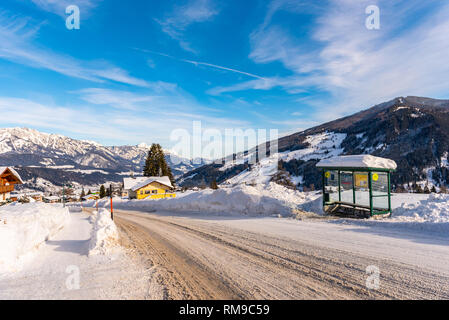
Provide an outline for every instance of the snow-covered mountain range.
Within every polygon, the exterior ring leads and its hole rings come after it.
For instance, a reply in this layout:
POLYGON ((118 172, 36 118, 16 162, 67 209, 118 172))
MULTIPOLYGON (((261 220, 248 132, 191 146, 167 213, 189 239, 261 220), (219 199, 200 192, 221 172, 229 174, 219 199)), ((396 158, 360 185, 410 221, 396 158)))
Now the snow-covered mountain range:
MULTIPOLYGON (((59 186, 63 183, 73 182, 82 185, 95 185, 109 181, 119 181, 131 172, 136 175, 141 174, 149 146, 143 143, 136 146, 104 146, 92 141, 78 140, 55 134, 50 134, 27 128, 2 128, 0 132, 0 165, 15 166, 26 181, 28 186, 42 189, 46 185, 54 185, 59 186)), ((199 166, 188 160, 166 152, 166 158, 175 176, 179 176, 199 166)))

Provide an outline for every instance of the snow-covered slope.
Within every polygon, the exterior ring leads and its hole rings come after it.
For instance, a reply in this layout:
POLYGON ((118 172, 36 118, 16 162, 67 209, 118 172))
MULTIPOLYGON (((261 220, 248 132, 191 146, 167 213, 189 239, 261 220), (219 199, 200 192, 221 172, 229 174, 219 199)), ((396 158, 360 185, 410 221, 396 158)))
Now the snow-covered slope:
POLYGON ((265 183, 272 178, 284 183, 288 180, 299 188, 320 188, 322 181, 316 165, 318 161, 339 155, 370 155, 395 160, 398 169, 392 176, 392 186, 398 189, 419 190, 418 185, 425 190, 426 184, 430 190, 434 185, 438 191, 440 186, 449 186, 449 167, 447 159, 449 152, 449 100, 441 100, 417 97, 399 97, 349 116, 280 138, 277 142, 279 151, 277 160, 274 154, 267 159, 263 159, 256 164, 251 164, 249 160, 255 158, 256 148, 237 154, 234 160, 204 166, 187 173, 180 178, 181 185, 188 186, 209 185, 214 179, 219 183, 265 183))

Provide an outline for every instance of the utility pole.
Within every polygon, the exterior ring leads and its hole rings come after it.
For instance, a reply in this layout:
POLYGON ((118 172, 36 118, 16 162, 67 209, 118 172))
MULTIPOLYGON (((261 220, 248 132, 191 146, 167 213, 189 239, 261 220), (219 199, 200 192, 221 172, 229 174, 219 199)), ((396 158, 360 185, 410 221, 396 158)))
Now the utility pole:
POLYGON ((110 201, 110 208, 111 216, 111 220, 114 220, 113 215, 113 202, 112 197, 113 199, 112 188, 112 184, 111 182, 109 187, 110 201))

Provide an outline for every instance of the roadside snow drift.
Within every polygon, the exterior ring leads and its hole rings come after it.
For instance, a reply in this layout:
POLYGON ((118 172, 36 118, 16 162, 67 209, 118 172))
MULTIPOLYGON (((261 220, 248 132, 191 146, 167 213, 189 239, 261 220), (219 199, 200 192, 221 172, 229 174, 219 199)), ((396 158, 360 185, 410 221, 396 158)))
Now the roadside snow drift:
POLYGON ((427 195, 424 199, 414 198, 408 194, 399 194, 392 198, 398 198, 397 202, 400 202, 393 212, 393 220, 413 222, 445 223, 449 224, 449 194, 433 194, 427 195))
MULTIPOLYGON (((189 211, 209 213, 219 213, 231 215, 235 214, 252 215, 278 215, 287 216, 292 214, 295 209, 311 210, 321 212, 320 202, 316 200, 321 196, 315 192, 305 193, 283 187, 274 183, 270 183, 266 186, 256 186, 240 185, 230 188, 223 188, 216 190, 208 189, 197 192, 190 191, 183 193, 178 193, 176 198, 155 200, 151 199, 145 200, 128 200, 114 199, 114 207, 118 209, 159 210, 176 211, 180 212, 185 211, 189 211)), ((99 202, 99 207, 108 207, 109 203, 108 200, 103 200, 99 202)), ((95 201, 91 204, 95 207, 95 201)))
POLYGON ((52 237, 70 221, 70 215, 68 209, 61 206, 34 202, 27 204, 12 204, 0 208, 0 272, 7 271, 14 271, 20 268, 21 262, 28 256, 32 254, 39 245, 52 237))
POLYGON ((105 254, 109 253, 112 249, 118 247, 119 234, 116 225, 110 217, 110 212, 105 209, 100 209, 97 211, 99 212, 95 211, 93 216, 91 216, 91 221, 93 225, 91 238, 89 244, 89 256, 99 254, 105 254))

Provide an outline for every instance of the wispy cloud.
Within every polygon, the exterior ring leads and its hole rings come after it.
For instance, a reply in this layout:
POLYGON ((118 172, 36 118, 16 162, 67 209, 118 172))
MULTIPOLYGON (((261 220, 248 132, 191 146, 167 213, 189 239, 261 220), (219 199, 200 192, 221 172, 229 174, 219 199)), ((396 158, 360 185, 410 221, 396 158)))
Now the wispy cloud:
POLYGON ((316 110, 316 117, 338 117, 401 95, 423 95, 439 97, 446 95, 449 90, 447 55, 449 51, 449 20, 449 3, 439 2, 394 1, 376 1, 381 10, 381 30, 366 30, 365 25, 365 7, 373 1, 331 0, 325 11, 318 11, 319 15, 309 32, 310 36, 307 43, 295 38, 285 27, 274 22, 273 17, 279 9, 295 11, 296 7, 288 6, 292 1, 273 1, 264 23, 250 35, 251 51, 249 57, 258 64, 280 63, 293 74, 289 76, 250 80, 230 86, 213 88, 210 93, 219 93, 246 90, 269 90, 275 87, 279 87, 293 94, 303 92, 308 92, 316 110))
POLYGON ((172 12, 165 18, 160 20, 156 18, 156 21, 160 24, 162 31, 168 35, 173 39, 179 42, 179 44, 184 50, 195 53, 196 52, 191 46, 190 42, 186 38, 186 32, 188 27, 193 24, 208 21, 214 16, 218 14, 218 10, 212 0, 190 0, 186 5, 180 6, 175 6, 172 12))
POLYGON ((77 1, 71 0, 31 0, 35 5, 41 9, 65 17, 66 15, 65 9, 66 11, 67 6, 72 5, 77 5, 80 9, 83 14, 83 16, 88 13, 92 9, 96 7, 102 0, 75 0, 77 1))
POLYGON ((265 79, 264 77, 251 73, 240 70, 233 68, 227 67, 205 62, 198 61, 187 59, 177 58, 167 54, 143 49, 134 49, 136 50, 147 53, 154 54, 161 56, 178 61, 178 62, 182 62, 194 65, 195 66, 202 66, 214 69, 222 70, 231 72, 247 76, 252 78, 261 79, 261 80, 265 79))
MULTIPOLYGON (((53 132, 66 134, 72 137, 84 139, 94 139, 107 144, 135 144, 143 141, 148 143, 158 142, 168 147, 174 143, 170 141, 170 135, 174 129, 185 129, 191 132, 194 120, 201 120, 204 128, 213 128, 220 129, 250 126, 248 122, 239 120, 217 117, 212 117, 202 114, 176 112, 175 110, 162 110, 149 116, 141 113, 133 113, 128 110, 121 110, 116 108, 104 109, 100 112, 93 106, 86 105, 82 106, 61 106, 54 104, 44 104, 26 99, 0 96, 0 111, 4 118, 2 126, 21 126, 45 129, 53 132)), ((135 101, 136 105, 143 101, 135 101)), ((116 92, 117 97, 122 92, 116 92)), ((111 104, 116 103, 110 99, 111 104)), ((112 90, 109 94, 113 94, 112 90)))
POLYGON ((103 82, 107 80, 138 86, 145 87, 149 85, 146 81, 130 76, 127 71, 112 65, 104 60, 94 61, 82 61, 66 55, 60 54, 33 44, 33 40, 40 28, 40 24, 33 24, 28 18, 18 17, 8 17, 4 13, 0 15, 0 58, 35 68, 46 69, 71 77, 98 82, 103 82))

